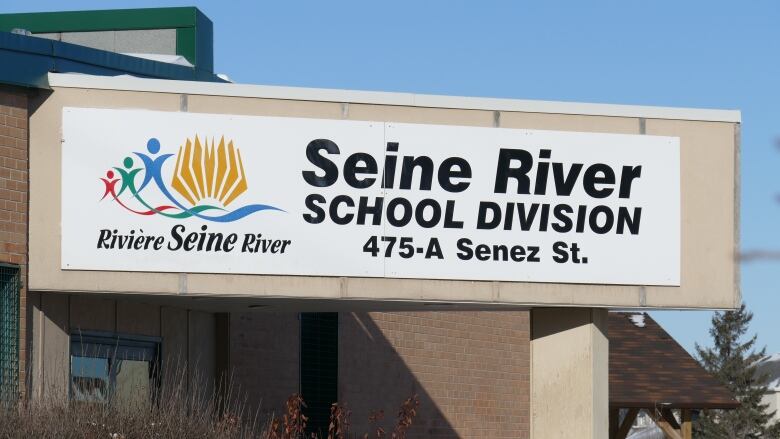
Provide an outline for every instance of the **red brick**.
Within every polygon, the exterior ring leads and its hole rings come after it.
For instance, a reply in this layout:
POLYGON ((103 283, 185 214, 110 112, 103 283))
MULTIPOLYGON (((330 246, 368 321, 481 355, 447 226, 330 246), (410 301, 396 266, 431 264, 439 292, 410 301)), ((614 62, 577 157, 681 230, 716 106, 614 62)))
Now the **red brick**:
MULTIPOLYGON (((11 126, 22 129, 23 130, 27 130, 28 125, 26 117, 18 118, 20 117, 9 117, 7 123, 11 126)), ((26 134, 25 132, 25 136, 26 138, 26 134)))
POLYGON ((368 430, 367 417, 369 409, 381 409, 388 413, 395 413, 398 403, 413 393, 419 393, 421 400, 418 416, 408 434, 409 438, 435 437, 490 438, 528 438, 530 434, 530 360, 529 317, 526 311, 512 312, 426 312, 404 313, 341 313, 340 318, 339 370, 339 398, 348 402, 353 413, 352 422, 355 431, 368 430))
POLYGON ((0 210, 0 261, 20 265, 23 288, 20 299, 20 378, 23 383, 26 376, 27 343, 26 338, 27 323, 26 314, 26 277, 25 266, 27 262, 27 212, 28 186, 27 182, 28 156, 28 122, 27 95, 24 89, 5 86, 0 86, 0 210))
POLYGON ((260 409, 262 414, 283 413, 284 403, 289 396, 299 391, 299 365, 300 325, 297 313, 232 313, 230 320, 230 359, 235 383, 247 397, 246 403, 254 410, 260 409))

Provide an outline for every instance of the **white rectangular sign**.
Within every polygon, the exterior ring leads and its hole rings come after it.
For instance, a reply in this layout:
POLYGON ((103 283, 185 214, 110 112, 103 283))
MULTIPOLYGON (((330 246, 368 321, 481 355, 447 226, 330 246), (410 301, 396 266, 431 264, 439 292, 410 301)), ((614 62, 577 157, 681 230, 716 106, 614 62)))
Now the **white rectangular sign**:
POLYGON ((679 139, 668 137, 376 122, 103 109, 67 108, 63 110, 62 174, 62 269, 342 276, 649 285, 680 285, 680 200, 679 139))

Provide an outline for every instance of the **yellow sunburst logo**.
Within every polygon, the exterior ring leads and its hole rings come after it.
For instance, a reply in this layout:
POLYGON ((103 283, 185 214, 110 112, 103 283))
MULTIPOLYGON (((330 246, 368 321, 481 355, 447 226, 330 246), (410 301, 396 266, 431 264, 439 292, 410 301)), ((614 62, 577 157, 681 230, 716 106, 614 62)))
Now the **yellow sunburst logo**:
POLYGON ((239 149, 235 147, 232 139, 226 143, 224 135, 216 146, 213 137, 209 145, 207 138, 202 144, 197 134, 192 142, 188 137, 185 144, 179 148, 172 183, 172 187, 193 205, 197 205, 203 199, 213 199, 218 201, 224 206, 228 205, 248 189, 241 156, 239 149))

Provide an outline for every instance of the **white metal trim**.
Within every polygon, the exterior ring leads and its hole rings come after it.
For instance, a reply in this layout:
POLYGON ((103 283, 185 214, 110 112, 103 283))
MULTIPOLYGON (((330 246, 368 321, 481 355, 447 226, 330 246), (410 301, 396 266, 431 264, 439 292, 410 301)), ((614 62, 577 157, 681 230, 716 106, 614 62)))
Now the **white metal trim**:
POLYGON ((587 103, 468 97, 331 89, 188 81, 138 78, 130 76, 98 76, 79 74, 48 73, 48 80, 51 87, 117 90, 202 95, 348 103, 422 107, 559 114, 586 115, 620 117, 638 117, 652 119, 688 120, 741 123, 741 112, 737 110, 702 109, 587 103))

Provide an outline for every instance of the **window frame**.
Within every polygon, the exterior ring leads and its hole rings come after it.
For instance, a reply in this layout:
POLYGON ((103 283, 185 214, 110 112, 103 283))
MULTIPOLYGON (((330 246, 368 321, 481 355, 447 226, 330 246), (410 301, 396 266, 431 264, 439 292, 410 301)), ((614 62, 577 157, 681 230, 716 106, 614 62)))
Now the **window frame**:
POLYGON ((19 381, 21 321, 20 316, 20 300, 23 288, 22 281, 22 267, 16 264, 0 263, 0 280, 5 281, 0 283, 0 342, 3 346, 0 355, 0 403, 15 403, 20 395, 20 385, 19 381))
POLYGON ((134 357, 132 353, 151 352, 149 376, 150 388, 149 402, 156 404, 156 396, 161 384, 161 359, 162 341, 161 337, 147 336, 132 334, 96 331, 84 331, 79 329, 71 332, 69 340, 68 391, 68 400, 72 402, 87 403, 111 404, 113 402, 116 383, 116 372, 115 365, 118 360, 136 360, 140 357, 134 357), (86 358, 104 358, 108 360, 108 371, 109 387, 106 401, 79 401, 74 399, 73 388, 74 371, 73 366, 73 355, 86 358))

